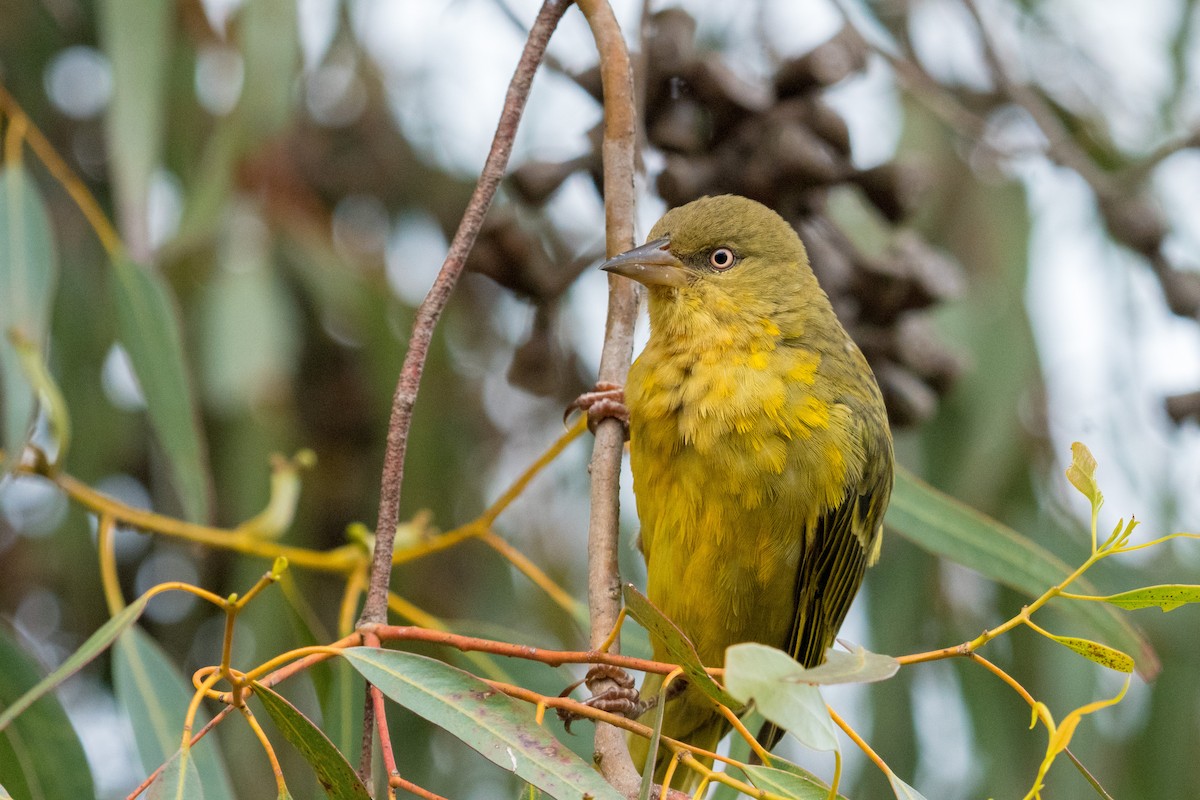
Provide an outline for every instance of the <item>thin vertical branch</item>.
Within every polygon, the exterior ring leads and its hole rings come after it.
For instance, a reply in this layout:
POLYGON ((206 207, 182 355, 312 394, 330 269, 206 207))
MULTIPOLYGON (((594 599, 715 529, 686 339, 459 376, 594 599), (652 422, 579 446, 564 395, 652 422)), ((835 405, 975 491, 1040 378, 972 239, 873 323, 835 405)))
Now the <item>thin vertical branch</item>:
MULTIPOLYGON (((606 248, 609 256, 631 248, 634 243, 636 108, 630 59, 623 36, 607 0, 577 0, 592 30, 600 57, 605 119, 602 147, 606 225, 606 248)), ((598 423, 591 463, 591 507, 588 548, 589 578, 588 593, 592 648, 600 646, 614 626, 620 609, 620 584, 618 561, 619 479, 624 439, 621 423, 612 418, 598 423)), ((598 380, 624 385, 632 356, 632 336, 639 301, 634 282, 611 275, 606 332, 598 380)), ((595 758, 605 779, 626 796, 636 796, 640 780, 630 761, 623 733, 614 727, 597 723, 595 737, 595 758)))
MULTIPOLYGON (((507 167, 513 143, 535 73, 544 55, 550 36, 569 4, 569 0, 545 0, 537 15, 509 86, 491 147, 481 174, 436 280, 417 310, 413 330, 393 399, 381 479, 380 500, 371 573, 360 624, 385 623, 395 535, 398 522, 406 450, 413 409, 434 329, 463 270, 465 262, 507 167)), ((364 739, 369 740, 373 709, 369 699, 364 710, 364 739)), ((359 770, 369 777, 370 745, 365 741, 359 770)))

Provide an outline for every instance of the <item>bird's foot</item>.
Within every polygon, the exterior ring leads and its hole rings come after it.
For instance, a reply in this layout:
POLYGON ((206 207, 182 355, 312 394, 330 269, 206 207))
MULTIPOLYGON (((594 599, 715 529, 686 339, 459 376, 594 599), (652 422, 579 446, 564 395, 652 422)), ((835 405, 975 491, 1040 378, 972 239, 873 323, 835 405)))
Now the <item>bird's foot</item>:
POLYGON ((630 415, 625 403, 623 386, 609 382, 602 381, 597 383, 592 391, 582 394, 568 405, 564 413, 564 424, 574 411, 579 410, 587 414, 588 428, 594 433, 599 422, 606 418, 614 418, 622 423, 626 440, 629 436, 630 415))
MULTIPOLYGON (((590 689, 596 684, 603 681, 609 681, 614 685, 594 695, 582 703, 586 706, 625 717, 629 719, 635 719, 655 706, 658 699, 656 695, 648 701, 643 700, 635 687, 633 678, 623 669, 611 665, 599 664, 590 668, 585 678, 570 685, 559 696, 565 697, 581 684, 586 684, 590 689)), ((572 710, 560 708, 557 712, 559 717, 563 721, 565 730, 569 733, 571 724, 584 716, 572 710)))

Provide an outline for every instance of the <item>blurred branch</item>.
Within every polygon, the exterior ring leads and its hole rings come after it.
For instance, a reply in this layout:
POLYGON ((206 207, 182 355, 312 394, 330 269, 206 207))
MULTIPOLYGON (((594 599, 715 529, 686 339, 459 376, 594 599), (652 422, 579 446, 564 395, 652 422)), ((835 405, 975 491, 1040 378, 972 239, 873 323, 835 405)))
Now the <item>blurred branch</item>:
MULTIPOLYGON (((578 4, 587 19, 599 52, 604 104, 604 125, 602 149, 607 254, 613 255, 634 246, 634 182, 637 126, 633 78, 628 50, 608 0, 579 0, 578 4)), ((620 581, 618 565, 619 479, 625 431, 617 419, 603 419, 597 426, 592 459, 588 553, 590 642, 598 648, 615 626, 620 608, 620 581)), ((632 356, 632 339, 639 298, 633 281, 610 275, 608 313, 598 381, 624 385, 632 356)), ((623 734, 611 725, 597 724, 594 742, 596 763, 607 781, 628 798, 637 795, 641 777, 634 771, 623 734)), ((588 687, 595 693, 603 692, 611 681, 602 681, 588 687)))
MULTIPOLYGON (((381 623, 386 621, 388 595, 408 436, 417 393, 435 326, 463 269, 467 257, 506 169, 515 136, 536 70, 541 61, 551 34, 568 5, 567 0, 546 0, 539 11, 509 86, 493 142, 480 177, 436 280, 417 310, 413 330, 393 399, 381 480, 380 500, 371 573, 360 623, 381 623)), ((368 701, 364 709, 364 744, 360 764, 360 776, 369 779, 371 751, 369 733, 373 725, 373 705, 368 701)))

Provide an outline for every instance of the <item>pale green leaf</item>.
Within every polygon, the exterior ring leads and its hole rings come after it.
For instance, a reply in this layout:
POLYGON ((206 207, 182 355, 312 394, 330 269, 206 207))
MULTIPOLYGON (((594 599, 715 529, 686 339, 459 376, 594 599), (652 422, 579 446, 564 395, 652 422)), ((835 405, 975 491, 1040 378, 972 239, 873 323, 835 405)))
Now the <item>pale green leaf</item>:
POLYGON ((1072 461, 1066 472, 1066 476, 1071 484, 1087 498, 1094 509, 1098 509, 1102 502, 1103 496, 1098 487, 1095 477, 1097 462, 1087 447, 1082 442, 1075 442, 1071 444, 1072 461))
MULTIPOLYGON (((897 468, 895 486, 885 520, 889 527, 928 551, 971 568, 990 579, 1033 597, 1039 596, 1071 573, 1072 568, 1028 538, 935 489, 902 468, 897 468)), ((1160 664, 1151 646, 1135 627, 1116 608, 1094 603, 1070 603, 1057 607, 1064 615, 1090 628, 1125 651, 1136 653, 1139 674, 1148 680, 1158 673, 1160 664)), ((1094 586, 1082 577, 1071 585, 1085 593, 1096 594, 1094 586)))
POLYGON ((52 231, 43 201, 31 175, 20 166, 13 168, 0 168, 0 408, 3 412, 0 428, 0 447, 4 452, 4 459, 0 466, 0 474, 7 472, 19 457, 32 431, 37 403, 37 392, 22 369, 13 336, 31 343, 38 352, 45 353, 50 318, 50 312, 57 272, 57 258, 52 231))
POLYGON ((194 761, 190 756, 190 751, 178 750, 165 765, 164 769, 146 790, 143 796, 149 800, 205 800, 204 788, 194 761))
POLYGON ((1190 603, 1200 602, 1200 585, 1160 585, 1145 587, 1103 597, 1094 598, 1116 606, 1127 609, 1136 609, 1158 607, 1166 612, 1190 603))
POLYGON ((187 518, 193 521, 203 521, 208 514, 209 494, 206 453, 201 440, 198 417, 191 390, 179 322, 171 294, 161 275, 123 259, 113 262, 113 292, 117 315, 119 339, 127 352, 146 401, 149 419, 170 465, 172 476, 187 518))
POLYGON ((119 635, 131 626, 141 614, 150 598, 150 594, 144 594, 111 618, 95 632, 56 669, 32 687, 0 714, 0 731, 4 730, 15 718, 36 701, 47 694, 109 647, 119 635))
MULTIPOLYGON (((7 790, 19 798, 34 800, 55 800, 59 798, 94 797, 94 788, 83 748, 63 707, 53 694, 44 694, 0 733, 0 778, 7 790)), ((7 628, 0 626, 0 708, 8 708, 39 682, 43 672, 7 628)))
MULTIPOLYGON (((193 687, 153 639, 141 629, 135 626, 122 633, 114 645, 113 662, 114 689, 117 701, 129 716, 134 732, 134 739, 141 764, 148 774, 166 761, 178 750, 188 706, 193 696, 193 687)), ((225 800, 235 796, 214 729, 192 749, 191 754, 208 800, 225 800)), ((208 723, 209 716, 202 705, 197 711, 193 729, 198 730, 208 723)))
POLYGON ((789 771, 758 765, 748 765, 743 769, 755 787, 797 800, 828 800, 830 787, 811 776, 800 775, 789 771))
POLYGON ((176 9, 174 0, 106 0, 100 4, 100 41, 111 66, 114 89, 106 111, 107 150, 122 230, 132 251, 145 256, 149 254, 149 190, 152 173, 160 165, 166 120, 167 79, 170 74, 169 61, 176 9))
POLYGON ((617 800, 620 796, 595 770, 558 741, 548 730, 535 722, 532 707, 521 705, 470 674, 430 658, 400 651, 357 647, 345 650, 343 654, 367 680, 396 702, 455 736, 493 762, 560 800, 575 800, 588 794, 597 800, 617 800))
POLYGON ((864 683, 885 680, 895 675, 900 666, 899 662, 893 657, 868 651, 856 644, 848 651, 831 649, 826 652, 826 658, 823 663, 815 667, 804 669, 803 681, 811 684, 822 685, 845 683, 864 683))
POLYGON ((889 772, 888 775, 890 785, 898 800, 927 800, 924 796, 906 783, 894 774, 889 772))
POLYGON ((370 800, 370 793, 361 781, 354 769, 323 732, 287 700, 264 685, 255 682, 253 690, 286 740, 302 754, 316 774, 318 780, 331 800, 370 800))
POLYGON ((647 630, 653 639, 657 639, 666 650, 671 660, 682 667, 690 685, 698 689, 717 702, 734 710, 738 708, 737 701, 708 675, 693 645, 683 632, 630 583, 623 587, 623 598, 628 614, 647 630))
POLYGON ((804 681, 805 668, 781 650, 757 643, 743 643, 727 648, 725 660, 725 685, 729 693, 742 702, 753 702, 756 710, 769 721, 788 731, 809 747, 819 750, 836 750, 838 746, 834 726, 822 697, 816 687, 804 681))

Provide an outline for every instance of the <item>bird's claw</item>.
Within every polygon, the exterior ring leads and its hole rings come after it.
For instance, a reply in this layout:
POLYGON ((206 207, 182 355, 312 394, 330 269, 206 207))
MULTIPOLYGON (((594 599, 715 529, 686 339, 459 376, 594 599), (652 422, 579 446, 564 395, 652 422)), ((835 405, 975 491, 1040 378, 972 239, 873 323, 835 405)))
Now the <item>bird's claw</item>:
POLYGON ((564 425, 574 411, 579 410, 587 414, 588 427, 594 434, 599 421, 608 418, 614 418, 621 422, 626 441, 629 437, 630 415, 625 403, 623 386, 609 382, 602 381, 597 383, 592 391, 582 394, 568 405, 564 413, 564 425))
MULTIPOLYGON (((648 701, 642 699, 631 676, 623 669, 611 665, 599 664, 592 667, 582 681, 578 681, 568 686, 559 696, 565 697, 582 683, 586 683, 589 688, 602 681, 611 681, 613 686, 595 694, 582 703, 586 706, 632 719, 636 719, 657 704, 657 697, 653 697, 648 701)), ((581 714, 568 709, 561 708, 556 711, 564 724, 564 728, 569 734, 571 723, 583 718, 581 714)))

